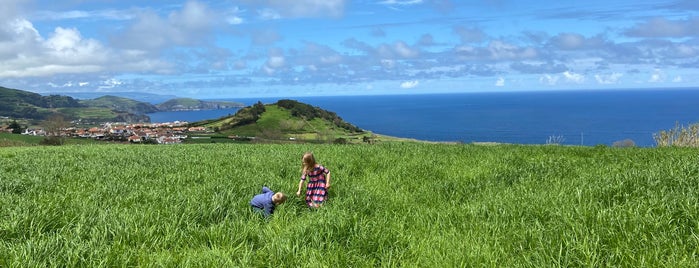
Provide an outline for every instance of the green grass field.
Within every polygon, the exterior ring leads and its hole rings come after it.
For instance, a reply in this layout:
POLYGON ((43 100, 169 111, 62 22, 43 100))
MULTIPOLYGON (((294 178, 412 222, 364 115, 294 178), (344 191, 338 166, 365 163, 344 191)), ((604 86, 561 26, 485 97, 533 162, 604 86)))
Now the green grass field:
POLYGON ((128 266, 203 267, 396 267, 698 267, 699 259, 699 150, 682 148, 626 148, 504 145, 489 146, 450 144, 386 143, 375 145, 326 145, 208 144, 166 146, 92 145, 10 147, 0 148, 0 267, 123 267, 128 266), (294 193, 298 184, 301 154, 312 150, 319 161, 331 170, 333 182, 328 205, 315 211, 305 208, 301 199, 293 196, 279 208, 268 223, 250 212, 248 202, 265 185, 276 191, 294 193))
MULTIPOLYGON (((4 147, 13 146, 30 146, 39 145, 46 138, 43 136, 37 136, 25 135, 6 133, 0 133, 0 148, 4 147)), ((80 144, 106 144, 106 142, 96 140, 92 139, 82 138, 64 138, 64 143, 69 145, 80 144)))

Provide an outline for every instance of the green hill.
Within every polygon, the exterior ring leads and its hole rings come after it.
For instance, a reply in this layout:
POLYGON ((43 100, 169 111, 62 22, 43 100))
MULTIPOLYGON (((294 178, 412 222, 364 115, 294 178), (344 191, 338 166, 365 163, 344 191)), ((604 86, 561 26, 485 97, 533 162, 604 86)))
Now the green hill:
POLYGON ((696 148, 634 148, 500 145, 492 146, 409 143, 384 143, 377 145, 257 144, 208 144, 173 146, 95 145, 48 147, 12 147, 0 149, 0 267, 439 267, 699 267, 699 165, 696 148), (311 150, 333 176, 327 205, 311 211, 297 195, 302 153, 311 150), (249 201, 263 186, 290 194, 286 203, 278 206, 270 221, 264 221, 251 212, 249 201))
POLYGON ((222 101, 206 101, 184 98, 172 99, 160 104, 156 105, 127 98, 108 95, 86 100, 77 100, 68 96, 55 95, 45 96, 35 93, 10 88, 0 87, 0 116, 38 121, 47 119, 52 115, 59 114, 72 121, 80 121, 85 123, 120 122, 149 122, 150 118, 145 114, 163 111, 217 109, 224 109, 242 107, 242 103, 222 101))
POLYGON ((53 114, 57 113, 56 108, 79 108, 84 106, 74 99, 70 97, 57 95, 45 96, 30 92, 2 87, 0 87, 0 116, 16 118, 39 119, 44 119, 53 114))
POLYGON ((358 139, 369 133, 345 121, 333 112, 329 111, 293 100, 281 100, 273 104, 263 104, 259 102, 254 105, 240 109, 235 115, 221 118, 192 123, 193 126, 203 126, 215 130, 220 135, 236 137, 252 137, 269 140, 326 141, 358 139))
POLYGON ((154 105, 148 103, 136 101, 131 99, 120 97, 108 95, 97 98, 89 100, 81 100, 80 102, 86 106, 95 107, 100 107, 107 108, 118 111, 123 111, 132 113, 137 114, 141 114, 154 113, 160 110, 154 105))
POLYGON ((111 121, 146 122, 150 120, 147 116, 131 112, 127 110, 118 110, 114 108, 112 104, 108 104, 107 101, 114 98, 107 98, 93 102, 85 101, 79 101, 71 97, 56 95, 44 96, 35 93, 14 89, 0 87, 0 116, 4 116, 19 119, 29 119, 37 122, 48 118, 53 115, 61 115, 68 120, 79 120, 86 123, 97 123, 111 121))
POLYGON ((236 102, 218 101, 206 101, 189 98, 175 98, 162 103, 155 106, 162 111, 169 111, 192 110, 198 110, 219 109, 237 108, 245 106, 241 103, 236 102))

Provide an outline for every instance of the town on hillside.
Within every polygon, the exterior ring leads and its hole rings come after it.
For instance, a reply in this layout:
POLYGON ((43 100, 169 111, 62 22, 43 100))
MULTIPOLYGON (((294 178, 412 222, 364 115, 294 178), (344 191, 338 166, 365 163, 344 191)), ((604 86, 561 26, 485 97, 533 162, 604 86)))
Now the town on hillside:
MULTIPOLYGON (((79 127, 74 127, 60 128, 59 133, 47 133, 46 129, 38 128, 27 128, 20 133, 24 135, 43 136, 53 136, 83 138, 87 138, 99 140, 120 141, 135 143, 179 144, 191 134, 200 133, 211 133, 212 131, 204 127, 187 127, 188 122, 180 121, 175 122, 155 123, 136 123, 132 124, 120 122, 111 122, 102 124, 98 127, 83 128, 79 127)), ((15 130, 7 126, 0 126, 0 132, 6 132, 11 133, 15 130)))

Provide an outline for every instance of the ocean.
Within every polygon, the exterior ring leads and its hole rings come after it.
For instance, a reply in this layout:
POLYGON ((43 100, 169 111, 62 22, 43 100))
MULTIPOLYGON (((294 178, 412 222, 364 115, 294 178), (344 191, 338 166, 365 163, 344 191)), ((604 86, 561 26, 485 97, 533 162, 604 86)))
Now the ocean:
MULTIPOLYGON (((642 148, 656 146, 652 135, 662 130, 670 130, 677 123, 685 126, 699 122, 699 89, 638 89, 640 90, 568 91, 545 92, 541 91, 517 92, 401 95, 363 96, 334 96, 269 98, 223 99, 242 102, 248 105, 258 102, 273 103, 280 99, 293 99, 334 112, 347 121, 361 128, 379 134, 430 141, 475 142, 490 142, 528 144, 545 144, 551 137, 567 145, 593 146, 598 144, 611 145, 616 141, 629 139, 642 148)), ((235 113, 237 109, 222 110, 164 112, 149 114, 152 122, 195 121, 217 118, 235 113)))

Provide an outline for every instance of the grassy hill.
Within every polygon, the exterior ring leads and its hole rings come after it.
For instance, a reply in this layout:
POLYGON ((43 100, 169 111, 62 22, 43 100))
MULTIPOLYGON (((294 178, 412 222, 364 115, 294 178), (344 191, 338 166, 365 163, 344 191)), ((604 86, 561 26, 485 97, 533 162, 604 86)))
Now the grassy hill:
POLYGON ((45 96, 38 94, 20 90, 0 87, 0 116, 5 116, 15 118, 40 119, 44 119, 56 113, 56 108, 76 108, 83 107, 78 101, 70 97, 57 95, 45 96))
POLYGON ((136 114, 140 114, 153 113, 160 110, 154 105, 148 103, 137 101, 131 99, 120 97, 107 95, 93 99, 87 100, 81 100, 80 102, 86 106, 93 107, 100 107, 107 108, 118 111, 123 111, 132 113, 136 114))
POLYGON ((235 115, 221 118, 192 123, 196 126, 203 126, 216 130, 217 135, 244 137, 253 137, 273 141, 293 140, 298 141, 334 141, 340 139, 347 141, 360 141, 363 137, 372 134, 344 121, 334 113, 306 104, 291 100, 281 100, 273 104, 266 104, 259 103, 239 110, 235 115))
MULTIPOLYGON (((131 112, 135 108, 128 108, 124 107, 125 100, 114 97, 101 98, 93 101, 79 101, 71 97, 58 95, 44 96, 38 94, 20 90, 0 87, 0 116, 5 116, 18 119, 26 119, 35 121, 34 123, 44 120, 54 115, 61 115, 70 121, 82 119, 83 122, 96 123, 110 121, 118 121, 141 122, 149 121, 148 117, 142 114, 131 112)), ((131 107, 137 107, 137 103, 135 105, 131 107)))
POLYGON ((699 267, 699 159, 695 148, 627 148, 501 145, 492 146, 409 143, 383 143, 378 145, 248 144, 208 144, 172 146, 129 146, 125 145, 41 147, 10 147, 0 151, 0 267, 26 266, 93 267, 97 266, 296 267, 471 267, 699 267), (251 213, 248 202, 263 186, 293 194, 298 184, 301 154, 310 150, 332 172, 333 184, 326 207, 310 211, 292 194, 267 223, 251 213))
POLYGON ((205 101, 196 99, 188 98, 175 98, 156 105, 159 110, 166 111, 191 110, 223 109, 242 107, 245 106, 241 103, 236 102, 218 101, 205 101))
POLYGON ((63 116, 67 119, 90 123, 115 122, 149 122, 150 118, 144 114, 162 111, 192 110, 209 109, 224 109, 244 106, 240 103, 225 101, 207 101, 185 98, 175 98, 160 104, 156 105, 127 98, 107 95, 93 99, 77 100, 67 96, 56 95, 46 96, 22 90, 0 87, 0 115, 17 119, 29 119, 38 122, 57 114, 63 116))

